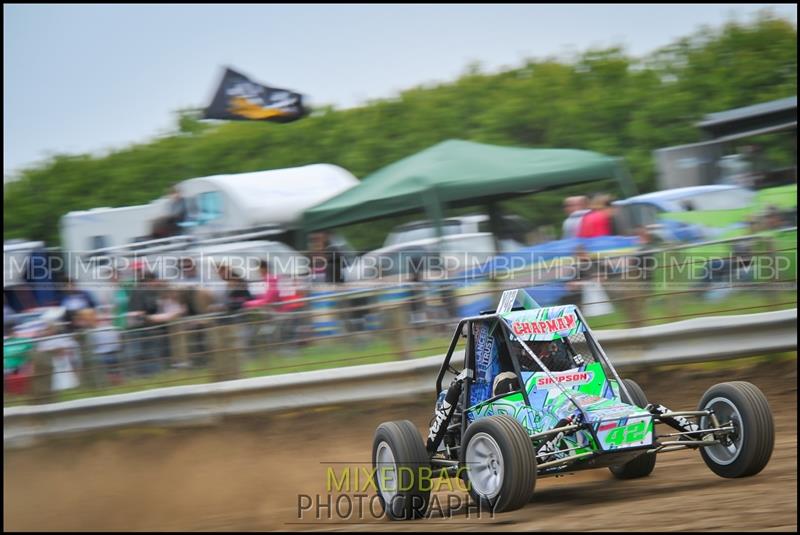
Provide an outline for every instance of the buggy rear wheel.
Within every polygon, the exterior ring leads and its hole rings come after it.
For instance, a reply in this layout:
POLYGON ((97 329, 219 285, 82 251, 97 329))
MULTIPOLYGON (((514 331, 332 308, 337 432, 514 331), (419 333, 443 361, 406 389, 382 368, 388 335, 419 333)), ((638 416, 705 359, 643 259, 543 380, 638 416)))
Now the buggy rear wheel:
POLYGON ((372 457, 373 473, 373 480, 378 491, 379 499, 387 516, 392 520, 409 520, 423 517, 427 510, 430 496, 430 485, 424 481, 424 477, 431 477, 430 460, 418 430, 412 422, 404 420, 382 423, 377 429, 374 437, 372 457))
MULTIPOLYGON (((735 478, 755 475, 765 467, 771 456, 774 445, 774 423, 770 407, 764 394, 754 385, 748 382, 737 381, 714 385, 706 391, 699 404, 699 410, 712 410, 720 426, 731 424, 734 428, 733 432, 720 436, 721 443, 707 446, 701 449, 701 456, 708 467, 719 476, 727 478, 735 478)), ((712 418, 703 416, 700 420, 701 429, 713 427, 712 418)))
MULTIPOLYGON (((610 466, 609 469, 616 479, 633 479, 648 476, 654 469, 656 462, 656 453, 644 453, 624 464, 610 466)), ((645 394, 639 385, 631 379, 624 379, 623 382, 631 398, 622 393, 622 402, 635 405, 643 409, 649 404, 645 394)))
POLYGON ((462 463, 466 468, 469 491, 474 500, 482 508, 486 507, 495 512, 511 511, 520 508, 530 501, 535 486, 537 465, 535 452, 528 434, 518 421, 508 416, 501 415, 481 418, 468 426, 463 443, 462 463))

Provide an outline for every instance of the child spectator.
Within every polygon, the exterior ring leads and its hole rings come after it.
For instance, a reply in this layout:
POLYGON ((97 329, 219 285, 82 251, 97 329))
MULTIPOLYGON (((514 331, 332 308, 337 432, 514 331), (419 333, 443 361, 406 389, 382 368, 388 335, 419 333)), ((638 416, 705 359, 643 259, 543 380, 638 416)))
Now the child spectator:
POLYGON ((100 320, 92 309, 81 311, 81 322, 86 330, 86 339, 89 351, 87 358, 93 380, 96 385, 103 386, 110 384, 121 384, 123 377, 122 371, 120 333, 105 319, 100 320))
POLYGON ((38 351, 49 354, 52 359, 52 377, 51 388, 54 392, 76 388, 81 384, 77 372, 81 364, 79 345, 69 334, 58 335, 58 329, 55 325, 51 324, 46 331, 45 335, 50 337, 38 343, 38 351))

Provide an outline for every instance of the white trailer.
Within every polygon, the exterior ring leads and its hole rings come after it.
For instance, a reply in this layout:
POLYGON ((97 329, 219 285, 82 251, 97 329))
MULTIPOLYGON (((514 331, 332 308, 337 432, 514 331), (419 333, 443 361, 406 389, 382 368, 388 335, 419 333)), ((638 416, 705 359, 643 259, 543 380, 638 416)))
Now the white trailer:
POLYGON ((168 202, 162 198, 148 204, 114 208, 103 207, 86 210, 69 212, 61 218, 60 225, 61 244, 64 251, 74 254, 85 254, 98 249, 121 246, 135 242, 150 239, 153 222, 167 214, 168 202))
POLYGON ((302 167, 188 179, 175 185, 186 204, 186 219, 179 223, 180 235, 152 241, 154 224, 170 215, 170 198, 164 197, 145 205, 116 208, 99 208, 69 213, 62 217, 60 225, 62 246, 68 275, 77 280, 87 289, 107 272, 112 258, 139 250, 179 253, 202 242, 208 245, 265 238, 298 228, 303 213, 307 208, 326 200, 357 184, 359 180, 343 168, 329 164, 315 164, 302 167))
POLYGON ((313 164, 300 167, 226 175, 217 175, 186 180, 178 184, 178 189, 188 204, 189 220, 183 224, 187 232, 201 235, 252 229, 271 225, 291 229, 297 226, 305 210, 338 194, 358 184, 358 179, 343 168, 330 164, 313 164))
MULTIPOLYGON (((343 168, 329 164, 315 164, 302 167, 188 179, 176 186, 186 202, 188 212, 186 220, 180 224, 183 234, 198 238, 209 237, 214 235, 244 233, 260 227, 295 228, 306 208, 328 199, 357 184, 358 180, 343 168)), ((70 212, 63 216, 60 223, 62 248, 66 252, 87 257, 94 251, 123 246, 152 238, 154 222, 169 215, 169 199, 164 197, 145 205, 111 208, 100 208, 70 212)))

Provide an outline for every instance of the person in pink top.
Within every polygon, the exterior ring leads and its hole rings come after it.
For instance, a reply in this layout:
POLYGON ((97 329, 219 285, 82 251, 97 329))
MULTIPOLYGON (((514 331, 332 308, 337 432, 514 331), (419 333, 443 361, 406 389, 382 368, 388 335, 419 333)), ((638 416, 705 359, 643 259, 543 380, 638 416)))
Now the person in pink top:
POLYGON ((246 308, 256 308, 279 302, 280 298, 278 277, 270 272, 269 266, 268 262, 262 259, 260 263, 259 269, 265 285, 265 289, 264 293, 254 299, 246 301, 243 306, 246 308))
POLYGON ((598 194, 593 197, 589 207, 591 211, 582 217, 577 235, 580 238, 589 238, 613 235, 612 215, 609 196, 604 194, 598 194))

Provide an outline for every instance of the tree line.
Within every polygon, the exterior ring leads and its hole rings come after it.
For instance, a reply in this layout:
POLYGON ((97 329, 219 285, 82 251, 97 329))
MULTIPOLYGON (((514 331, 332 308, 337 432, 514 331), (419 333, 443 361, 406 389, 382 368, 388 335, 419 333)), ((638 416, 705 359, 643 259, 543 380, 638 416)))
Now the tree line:
MULTIPOLYGON (((620 47, 588 50, 567 58, 529 59, 519 66, 499 73, 485 73, 479 64, 471 64, 457 80, 443 84, 413 87, 392 98, 376 100, 348 110, 322 105, 307 118, 290 124, 201 122, 195 110, 178 110, 173 133, 97 157, 86 155, 58 155, 19 172, 17 179, 4 185, 4 238, 40 239, 58 245, 58 221, 65 212, 101 206, 123 206, 150 202, 177 181, 200 176, 255 171, 325 162, 340 165, 360 178, 388 164, 451 137, 501 145, 587 149, 624 158, 640 192, 655 188, 654 149, 699 141, 702 133, 693 125, 706 114, 793 95, 797 89, 797 37, 795 24, 766 11, 746 22, 730 22, 718 28, 705 27, 644 57, 634 57, 620 47)), ((548 192, 505 204, 508 211, 516 212, 536 224, 557 224, 564 217, 559 207, 564 192, 548 192)), ((357 249, 379 246, 394 220, 350 227, 344 232, 357 249)), ((793 146, 768 147, 771 159, 793 162, 793 146)))

